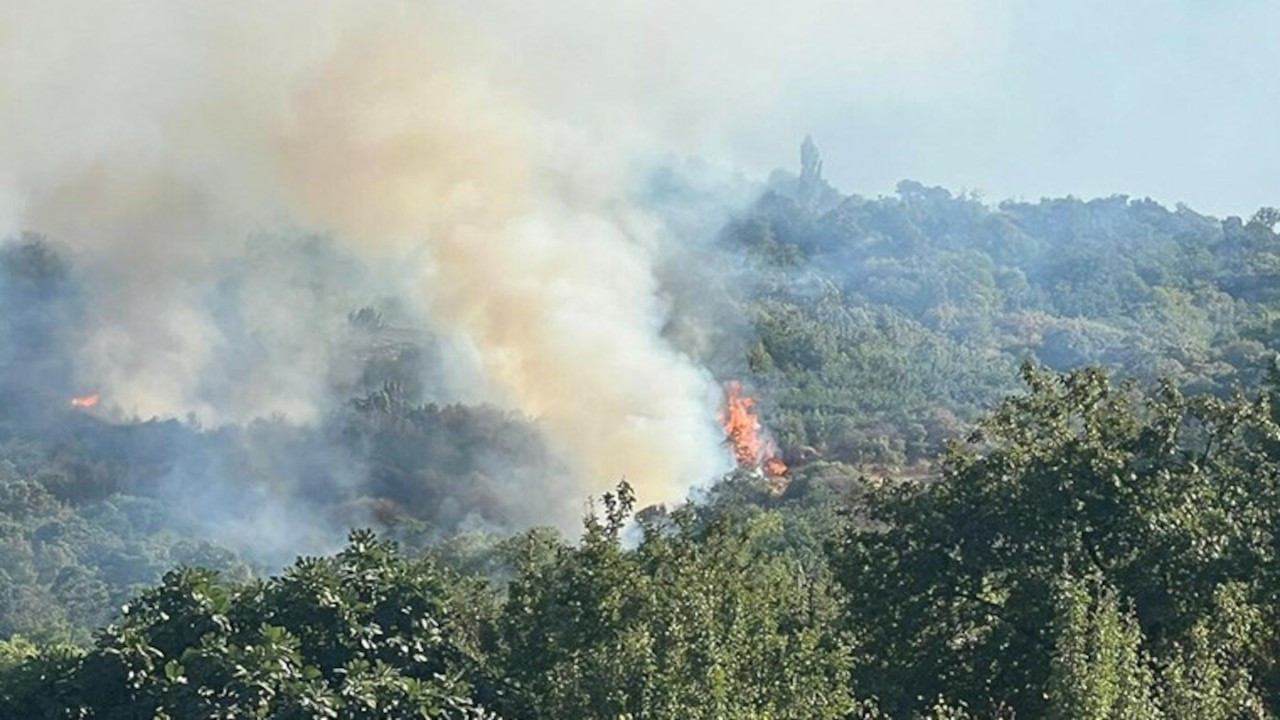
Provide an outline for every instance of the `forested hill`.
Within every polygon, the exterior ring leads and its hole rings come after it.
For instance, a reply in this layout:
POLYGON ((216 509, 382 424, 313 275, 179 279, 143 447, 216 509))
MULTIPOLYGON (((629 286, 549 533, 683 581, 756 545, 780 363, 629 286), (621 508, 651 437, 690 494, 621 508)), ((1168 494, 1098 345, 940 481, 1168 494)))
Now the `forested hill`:
POLYGON ((1170 380, 1186 391, 1228 394, 1237 386, 1254 387, 1271 362, 1280 339, 1280 214, 1265 208, 1247 221, 1214 219, 1180 206, 1172 210, 1150 200, 1118 196, 1087 201, 1069 197, 1036 202, 1006 201, 994 207, 975 197, 909 181, 900 182, 895 195, 873 199, 838 194, 822 178, 814 149, 799 176, 777 171, 766 194, 721 233, 724 246, 748 249, 751 260, 738 287, 749 289, 739 311, 753 320, 757 333, 745 361, 772 403, 771 421, 793 454, 806 447, 832 459, 894 465, 928 458, 950 437, 1016 387, 1016 368, 1026 359, 1060 371, 1093 363, 1111 368, 1121 377, 1170 380))
MULTIPOLYGON (((65 406, 75 352, 65 338, 83 303, 73 265, 53 241, 29 235, 0 248, 0 717, 577 718, 1263 718, 1280 710, 1280 245, 1277 210, 1223 220, 1127 197, 999 203, 904 180, 891 197, 844 196, 823 180, 816 146, 806 141, 799 175, 779 171, 680 272, 659 269, 674 312, 666 338, 704 363, 718 379, 743 381, 790 471, 780 478, 749 468, 704 483, 688 505, 640 508, 625 482, 590 506, 578 538, 530 526, 564 469, 531 420, 485 406, 429 403, 421 379, 435 357, 432 338, 400 331, 393 304, 352 309, 328 349, 348 354, 353 370, 324 419, 304 427, 279 418, 209 429, 194 423, 101 416, 65 406), (352 533, 344 550, 272 565, 280 550, 354 524, 377 528, 352 533)), ((325 267, 336 257, 324 239, 303 239, 298 253, 325 267)))

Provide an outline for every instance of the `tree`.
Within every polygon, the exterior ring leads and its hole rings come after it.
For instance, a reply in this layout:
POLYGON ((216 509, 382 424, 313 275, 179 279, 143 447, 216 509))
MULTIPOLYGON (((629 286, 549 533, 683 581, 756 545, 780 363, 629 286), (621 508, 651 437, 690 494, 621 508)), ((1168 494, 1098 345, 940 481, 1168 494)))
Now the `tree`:
POLYGON ((491 717, 475 700, 469 678, 478 676, 478 666, 462 630, 451 622, 451 600, 443 577, 428 563, 400 559, 393 545, 357 530, 346 549, 331 558, 301 558, 284 576, 237 585, 222 583, 215 572, 179 568, 124 609, 120 622, 101 631, 93 650, 71 653, 55 648, 29 656, 3 676, 0 715, 7 717, 58 717, 87 715, 104 718, 158 717, 333 718, 474 718, 491 717))
POLYGON ((1121 608, 1115 590, 1099 583, 1066 579, 1057 586, 1053 652, 1050 662, 1047 698, 1051 716, 1071 720, 1156 720, 1164 716, 1153 698, 1156 691, 1154 668, 1142 645, 1143 636, 1135 618, 1121 608))
POLYGON ((1280 224, 1280 209, 1273 207, 1261 207, 1250 219, 1250 224, 1257 224, 1269 229, 1274 229, 1277 224, 1280 224))
POLYGON ((848 686, 846 645, 834 627, 836 606, 822 568, 803 568, 778 555, 763 556, 754 540, 777 529, 767 522, 737 523, 725 517, 710 522, 693 507, 651 516, 641 523, 639 545, 626 550, 623 540, 633 499, 628 486, 604 497, 603 518, 589 517, 579 547, 560 545, 551 552, 529 552, 511 583, 499 627, 500 662, 525 703, 506 712, 514 718, 840 718, 854 709, 848 686))
MULTIPOLYGON (((925 486, 898 485, 871 496, 862 511, 875 527, 850 527, 832 550, 838 576, 847 593, 847 624, 859 636, 853 678, 859 690, 880 696, 892 713, 919 709, 917 698, 943 696, 990 709, 1006 702, 1020 714, 1043 715, 1063 607, 1060 588, 1094 578, 1105 589, 1080 621, 1089 632, 1123 633, 1110 605, 1131 607, 1146 651, 1159 663, 1173 647, 1188 644, 1195 628, 1219 616, 1221 590, 1241 583, 1241 602, 1249 607, 1274 608, 1275 553, 1270 540, 1280 528, 1280 435, 1266 399, 1185 397, 1167 384, 1154 394, 1142 394, 1132 385, 1114 386, 1103 370, 1089 369, 1058 375, 1027 365, 1023 370, 1029 393, 1007 400, 964 446, 955 446, 946 458, 942 482, 925 486)), ((1261 629, 1231 655, 1248 677, 1233 684, 1257 693, 1274 682, 1266 648, 1275 635, 1261 629)))

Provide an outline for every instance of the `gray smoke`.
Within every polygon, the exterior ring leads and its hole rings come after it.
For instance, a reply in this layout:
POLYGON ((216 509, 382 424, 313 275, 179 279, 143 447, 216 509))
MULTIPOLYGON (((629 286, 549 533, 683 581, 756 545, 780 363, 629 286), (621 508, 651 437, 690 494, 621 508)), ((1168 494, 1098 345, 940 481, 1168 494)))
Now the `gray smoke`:
POLYGON ((547 116, 524 94, 515 72, 496 65, 477 29, 447 10, 407 3, 300 2, 260 5, 147 2, 95 5, 55 2, 3 10, 6 59, 0 73, 0 131, 8 139, 0 156, 0 205, 7 230, 35 229, 70 248, 87 300, 73 355, 76 387, 102 393, 103 412, 119 418, 190 418, 208 427, 275 417, 314 424, 355 384, 342 339, 348 310, 391 297, 401 299, 405 317, 438 338, 448 377, 425 378, 441 398, 493 402, 534 420, 579 482, 553 490, 567 505, 626 476, 648 501, 674 500, 727 465, 714 421, 719 392, 708 374, 660 336, 669 314, 653 270, 669 238, 661 223, 634 203, 621 153, 579 144, 589 133, 547 116), (311 231, 332 236, 337 244, 327 249, 295 239, 311 231))

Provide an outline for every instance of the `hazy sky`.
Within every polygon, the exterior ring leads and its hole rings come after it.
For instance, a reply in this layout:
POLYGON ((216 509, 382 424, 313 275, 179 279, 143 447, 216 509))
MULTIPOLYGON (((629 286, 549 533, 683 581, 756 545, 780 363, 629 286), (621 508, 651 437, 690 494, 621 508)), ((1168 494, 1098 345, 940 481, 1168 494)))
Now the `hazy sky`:
MULTIPOLYGON (((599 154, 676 153, 725 162, 761 175, 778 166, 795 167, 800 139, 811 132, 824 152, 827 175, 841 190, 868 195, 890 193, 901 178, 981 192, 989 201, 1070 194, 1087 197, 1120 193, 1186 203, 1203 212, 1248 215, 1262 205, 1280 205, 1280 1, 1266 0, 563 0, 385 0, 373 14, 393 12, 396 6, 434 5, 458 16, 475 33, 454 41, 485 49, 466 56, 504 92, 524 93, 522 109, 563 131, 567 144, 594 147, 599 154)), ((152 101, 153 47, 197 45, 209 23, 176 23, 207 3, 112 0, 99 14, 136 25, 139 40, 112 46, 91 25, 104 21, 73 0, 0 0, 0 41, 8 25, 49 26, 32 37, 71 37, 76 25, 112 66, 135 62, 139 79, 128 84, 144 105, 152 101)), ((33 58, 7 52, 13 38, 0 42, 0 101, 7 80, 32 75, 33 58)), ((317 20, 280 31, 296 43, 319 42, 336 30, 317 20)), ((71 101, 95 100, 120 88, 84 82, 71 101)), ((225 13, 270 16, 261 3, 227 2, 225 13)), ((91 116, 97 136, 110 130, 109 117, 64 111, 75 124, 91 116)), ((49 93, 57 107, 76 107, 63 94, 49 93)))
MULTIPOLYGON (((963 21, 954 35, 920 41, 908 16, 883 18, 878 31, 897 40, 900 57, 882 51, 884 71, 870 75, 831 66, 829 73, 795 80, 783 93, 786 110, 767 127, 741 133, 734 152, 754 166, 783 161, 794 165, 798 136, 811 131, 825 154, 827 177, 844 191, 870 195, 888 193, 901 178, 980 191, 988 201, 1072 194, 1084 197, 1121 193, 1170 203, 1184 202, 1203 213, 1249 215, 1261 205, 1280 205, 1280 2, 1259 0, 1072 2, 964 2, 963 21)), ((921 6, 915 10, 926 17, 937 9, 921 6)))

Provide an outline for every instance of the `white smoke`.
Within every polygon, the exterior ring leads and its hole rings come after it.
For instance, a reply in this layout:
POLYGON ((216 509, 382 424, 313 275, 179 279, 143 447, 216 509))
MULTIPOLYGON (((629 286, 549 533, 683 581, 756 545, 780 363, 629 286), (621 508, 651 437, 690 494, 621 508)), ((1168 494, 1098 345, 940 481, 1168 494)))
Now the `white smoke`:
POLYGON ((793 79, 839 65, 843 73, 867 78, 962 48, 970 37, 965 12, 940 2, 771 5, 701 0, 691 3, 480 0, 476 2, 297 0, 250 2, 11 0, 0 9, 0 230, 38 230, 75 249, 92 301, 79 364, 81 382, 127 414, 229 422, 278 415, 309 422, 325 410, 325 387, 333 381, 335 323, 375 292, 410 295, 421 319, 456 349, 456 398, 498 401, 535 419, 591 492, 629 478, 645 501, 672 500, 729 465, 715 421, 719 392, 708 373, 661 338, 669 314, 654 273, 674 239, 631 199, 637 160, 654 147, 716 150, 708 138, 744 136, 733 127, 779 98, 793 79), (350 256, 350 276, 295 265, 279 239, 305 231, 332 234, 350 256), (885 28, 911 28, 910 43, 886 42, 885 28), (229 296, 227 268, 241 268, 229 296))
POLYGON ((713 417, 718 394, 708 375, 660 339, 665 314, 651 270, 663 230, 627 202, 626 169, 603 157, 567 152, 566 133, 505 89, 466 25, 443 11, 400 3, 184 4, 141 2, 87 6, 59 3, 5 13, 6 54, 0 132, 22 142, 6 143, 0 163, 9 228, 34 228, 72 246, 90 281, 91 316, 80 359, 81 380, 127 413, 143 416, 194 416, 209 424, 282 414, 306 422, 320 412, 331 370, 327 345, 360 291, 381 280, 407 286, 436 331, 466 339, 486 387, 475 395, 500 401, 535 419, 592 491, 627 476, 650 500, 669 500, 723 466, 713 417), (296 228, 332 233, 353 257, 349 288, 340 278, 320 277, 271 245, 296 228), (223 302, 228 267, 239 267, 232 309, 223 302), (397 266, 370 281, 369 268, 397 266))

